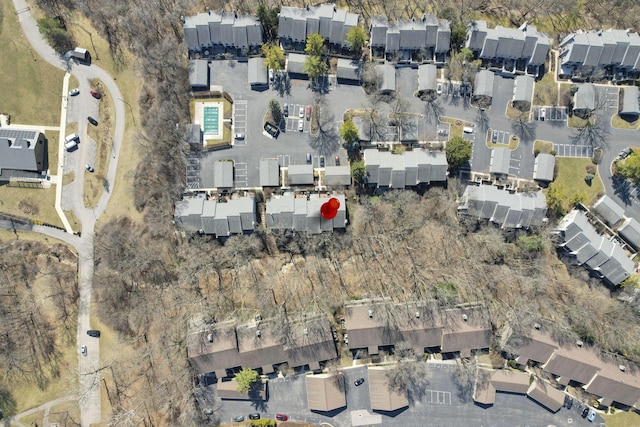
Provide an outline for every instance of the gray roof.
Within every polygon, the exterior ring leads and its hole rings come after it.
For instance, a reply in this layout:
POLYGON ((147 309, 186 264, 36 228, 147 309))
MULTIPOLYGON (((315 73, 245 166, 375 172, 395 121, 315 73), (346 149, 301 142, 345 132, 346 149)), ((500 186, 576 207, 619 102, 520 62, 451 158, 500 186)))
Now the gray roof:
POLYGON ((278 159, 272 158, 274 159, 261 159, 259 168, 260 182, 260 187, 276 186, 280 186, 280 169, 278 159))
POLYGON ((402 122, 399 128, 400 134, 400 140, 403 142, 414 142, 418 141, 419 137, 419 126, 420 120, 416 117, 410 117, 405 118, 402 122))
POLYGON ((619 113, 625 115, 631 115, 636 116, 640 115, 640 108, 639 101, 640 89, 636 86, 632 86, 623 88, 623 103, 622 108, 619 113))
POLYGON ((531 226, 539 226, 543 223, 547 209, 545 196, 542 192, 528 193, 514 193, 488 185, 467 186, 462 198, 463 202, 459 208, 460 212, 474 218, 488 220, 502 226, 500 228, 527 228, 531 226))
POLYGON ((516 76, 515 82, 513 100, 515 102, 530 102, 532 101, 534 85, 535 80, 533 76, 527 75, 516 76))
POLYGON ((600 65, 600 57, 604 47, 603 43, 601 39, 595 32, 590 32, 586 34, 588 42, 589 48, 583 63, 583 65, 588 66, 594 67, 600 65))
POLYGON ((595 272, 615 286, 629 277, 635 270, 634 262, 629 258, 621 247, 605 237, 599 235, 589 222, 583 211, 573 210, 562 219, 557 229, 564 242, 560 245, 575 256, 578 263, 595 272))
POLYGON ((474 96, 483 96, 492 97, 494 80, 494 72, 487 70, 480 70, 476 75, 474 86, 474 96))
POLYGON ((358 130, 358 136, 360 141, 379 141, 384 140, 384 131, 383 127, 377 126, 373 123, 371 118, 363 116, 353 116, 352 120, 354 124, 358 130))
POLYGON ((437 67, 433 64, 423 64, 418 66, 418 91, 422 92, 430 90, 435 91, 437 87, 437 67))
POLYGON ((386 52, 392 52, 400 50, 400 32, 398 26, 395 24, 391 24, 387 30, 386 37, 386 52))
POLYGON ((287 193, 279 197, 273 197, 266 201, 266 214, 267 228, 272 229, 285 229, 292 230, 309 234, 318 234, 324 231, 331 231, 335 229, 344 229, 346 226, 346 201, 344 195, 339 195, 331 196, 338 199, 341 205, 335 218, 328 220, 321 217, 320 212, 321 206, 330 199, 326 197, 320 197, 316 194, 310 195, 308 200, 306 196, 296 197, 292 193, 287 193))
POLYGON ((424 23, 418 21, 398 20, 397 25, 400 35, 400 49, 406 49, 413 50, 422 48, 426 46, 426 36, 427 32, 424 23))
POLYGON ((511 149, 504 147, 497 147, 492 150, 491 156, 490 169, 490 173, 495 174, 501 174, 508 175, 510 166, 511 154, 511 149))
POLYGON ((14 170, 34 172, 42 172, 46 166, 44 163, 44 153, 46 149, 45 136, 41 132, 34 130, 19 130, 7 128, 0 128, 0 173, 4 174, 4 170, 14 170))
POLYGON ((325 185, 330 186, 346 186, 351 185, 351 172, 350 167, 345 165, 346 166, 325 166, 325 185))
POLYGON ((289 165, 288 170, 288 179, 289 185, 310 185, 314 184, 314 176, 313 165, 309 164, 304 164, 300 165, 289 165))
POLYGON ((498 37, 498 43, 496 51, 496 57, 503 58, 517 59, 523 56, 522 54, 525 42, 525 35, 520 29, 512 28, 507 28, 500 26, 494 27, 498 37))
POLYGON ((573 109, 576 110, 595 110, 595 89, 593 84, 587 83, 578 85, 578 89, 574 95, 574 104, 573 109))
POLYGON ((200 124, 187 124, 185 128, 185 137, 186 141, 190 144, 198 145, 202 145, 203 141, 202 134, 202 129, 200 124))
POLYGON ((492 29, 487 27, 486 21, 479 20, 471 22, 467 28, 467 35, 466 46, 472 50, 479 53, 479 57, 485 59, 501 58, 514 59, 523 59, 528 60, 528 65, 539 65, 544 63, 549 49, 550 43, 547 36, 537 31, 536 27, 525 23, 518 28, 506 28, 499 25, 492 29))
POLYGON ((370 47, 386 47, 386 34, 388 26, 387 19, 385 16, 380 16, 376 17, 372 17, 370 27, 370 47))
POLYGON ((252 86, 263 86, 269 84, 268 75, 268 71, 263 58, 259 57, 249 58, 248 65, 248 83, 252 86))
POLYGON ((337 63, 337 70, 336 74, 338 79, 359 81, 362 69, 362 62, 360 61, 351 60, 342 58, 338 58, 337 63))
POLYGON ((229 200, 223 203, 219 203, 215 200, 206 200, 202 197, 196 197, 176 202, 174 217, 176 224, 188 231, 202 231, 206 234, 212 234, 218 237, 225 237, 231 234, 239 234, 254 230, 255 226, 255 202, 253 197, 244 197, 229 200))
POLYGON ((630 42, 626 31, 619 29, 610 29, 609 32, 611 32, 616 43, 616 47, 611 60, 611 64, 620 64, 623 60, 630 42))
POLYGON ((589 48, 589 40, 585 33, 573 33, 564 38, 560 45, 561 51, 562 63, 577 64, 582 64, 586 58, 589 48))
POLYGON ((534 166, 534 174, 533 176, 534 180, 549 182, 553 181, 555 166, 555 156, 549 154, 541 153, 536 156, 534 166))
POLYGON ((547 383, 542 382, 539 380, 534 380, 526 394, 532 399, 553 412, 557 412, 563 405, 565 400, 565 394, 547 383))
POLYGON ((198 60, 189 60, 189 81, 191 86, 197 88, 209 88, 209 69, 207 60, 200 59, 198 60))
POLYGON ((621 237, 622 237, 637 250, 640 249, 640 222, 633 218, 629 218, 625 220, 622 226, 619 227, 618 232, 621 237))
POLYGON ((358 25, 359 15, 347 12, 341 9, 336 9, 334 4, 324 4, 317 6, 309 6, 305 8, 301 8, 285 6, 281 7, 279 14, 278 38, 289 39, 293 41, 302 42, 311 34, 318 33, 324 38, 335 44, 345 46, 346 33, 350 28, 358 25))
POLYGON ((485 40, 488 30, 487 26, 486 21, 482 20, 478 20, 476 21, 471 21, 467 28, 467 36, 465 44, 467 48, 471 49, 473 51, 481 51, 483 48, 485 40))
POLYGON ((610 29, 606 31, 595 31, 571 33, 563 39, 560 45, 563 64, 572 64, 580 66, 597 66, 618 65, 629 70, 638 70, 638 61, 640 57, 640 36, 628 30, 610 29))
POLYGON ((382 76, 383 74, 382 84, 379 90, 381 92, 394 92, 396 89, 396 70, 394 64, 390 63, 385 63, 387 64, 382 65, 383 71, 382 76))
POLYGON ((213 164, 213 186, 217 188, 233 188, 234 177, 233 162, 229 161, 215 161, 213 164))
POLYGON ((400 155, 395 155, 389 152, 384 152, 373 149, 364 149, 364 158, 367 174, 368 183, 379 187, 402 188, 413 186, 423 183, 442 182, 446 181, 448 165, 446 161, 446 155, 442 152, 435 152, 419 149, 404 152, 400 155))
POLYGON ((307 75, 308 73, 304 70, 304 66, 307 56, 307 55, 293 53, 289 53, 287 61, 287 68, 289 73, 307 75))
MULTIPOLYGON (((447 53, 450 49, 451 32, 450 25, 450 21, 442 19, 439 19, 438 22, 437 41, 436 39, 435 53, 447 53)), ((428 31, 427 36, 427 44, 429 44, 430 33, 428 31)))
POLYGON ((624 214, 624 209, 608 196, 604 195, 593 204, 592 208, 608 225, 613 226, 623 218, 624 214))
POLYGON ((200 13, 194 16, 186 16, 183 28, 186 42, 189 49, 194 50, 200 50, 215 45, 219 45, 232 46, 238 48, 245 48, 249 46, 257 46, 261 45, 263 40, 262 33, 262 25, 255 17, 249 16, 237 16, 233 13, 221 11, 209 11, 211 12, 200 13))
POLYGON ((629 32, 628 35, 629 39, 629 43, 628 47, 624 57, 621 63, 621 67, 625 67, 630 69, 634 69, 640 55, 640 37, 637 33, 633 33, 629 32))

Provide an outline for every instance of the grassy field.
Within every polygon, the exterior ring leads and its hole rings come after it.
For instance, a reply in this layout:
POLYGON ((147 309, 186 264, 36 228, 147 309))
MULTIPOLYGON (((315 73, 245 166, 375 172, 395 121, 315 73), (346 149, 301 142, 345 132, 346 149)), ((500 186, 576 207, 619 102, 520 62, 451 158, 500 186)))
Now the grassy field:
POLYGON ((58 126, 60 118, 60 107, 64 72, 48 64, 37 55, 30 47, 28 42, 24 37, 14 12, 13 3, 9 0, 0 0, 0 46, 2 46, 2 59, 0 63, 0 95, 0 111, 10 114, 12 123, 58 126))
POLYGON ((26 218, 62 227, 63 225, 55 209, 55 185, 47 189, 19 187, 11 187, 4 185, 0 187, 0 211, 26 218))
POLYGON ((536 140, 534 143, 534 152, 539 151, 540 153, 549 154, 553 151, 553 143, 548 141, 536 140))
POLYGON ((88 134, 96 142, 97 146, 96 158, 93 164, 92 164, 96 172, 90 173, 86 170, 84 174, 85 202, 85 206, 92 208, 96 206, 104 191, 107 172, 112 155, 113 134, 114 128, 115 110, 112 97, 107 92, 103 85, 100 81, 96 81, 92 83, 92 89, 103 94, 99 106, 98 126, 88 125, 88 134))
POLYGON ((611 124, 613 128, 624 129, 630 129, 634 130, 640 128, 640 117, 634 121, 630 122, 622 118, 617 114, 611 118, 611 124))
POLYGON ((569 158, 557 157, 558 167, 558 176, 550 186, 559 189, 564 201, 564 206, 568 211, 572 206, 572 202, 577 196, 584 195, 584 203, 589 204, 597 198, 599 192, 604 192, 604 187, 600 177, 596 170, 595 177, 590 186, 585 182, 586 166, 592 164, 591 160, 587 158, 569 158))
POLYGON ((66 217, 74 232, 81 231, 82 229, 81 223, 79 221, 72 210, 68 211, 64 211, 66 217))
POLYGON ((568 122, 567 120, 568 127, 573 128, 580 128, 586 126, 588 120, 594 120, 593 116, 587 120, 581 118, 574 115, 568 117, 568 122))
POLYGON ((640 415, 632 411, 628 412, 624 412, 620 411, 612 415, 602 415, 607 427, 635 427, 640 425, 640 415))
POLYGON ((57 173, 58 163, 59 136, 60 135, 58 131, 50 131, 46 130, 45 134, 48 144, 48 153, 49 167, 48 165, 50 175, 54 175, 57 173))
POLYGON ((474 124, 459 119, 446 117, 439 118, 441 122, 450 123, 450 134, 449 138, 456 136, 462 137, 463 131, 463 126, 474 126, 474 124))
POLYGON ((554 79, 553 73, 546 73, 542 79, 535 83, 534 90, 533 104, 543 106, 556 105, 558 102, 558 86, 554 79))

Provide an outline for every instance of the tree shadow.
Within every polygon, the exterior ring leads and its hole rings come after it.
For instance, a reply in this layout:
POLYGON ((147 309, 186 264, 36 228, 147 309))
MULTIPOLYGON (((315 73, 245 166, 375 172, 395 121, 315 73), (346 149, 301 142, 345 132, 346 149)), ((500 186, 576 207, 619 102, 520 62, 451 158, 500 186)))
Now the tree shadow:
POLYGON ((280 97, 289 96, 291 95, 291 81, 289 75, 285 73, 279 73, 274 77, 273 87, 276 91, 280 97))
POLYGON ((518 119, 513 121, 512 122, 512 133, 518 136, 523 143, 527 143, 536 140, 536 130, 537 126, 536 123, 518 119))
POLYGON ((476 122, 478 127, 482 132, 486 132, 488 130, 489 126, 489 119, 487 114, 485 110, 483 109, 478 109, 476 117, 476 122))
POLYGON ((632 204, 632 200, 631 195, 633 189, 633 185, 626 179, 618 175, 611 176, 612 186, 614 190, 614 194, 620 198, 627 206, 632 204))

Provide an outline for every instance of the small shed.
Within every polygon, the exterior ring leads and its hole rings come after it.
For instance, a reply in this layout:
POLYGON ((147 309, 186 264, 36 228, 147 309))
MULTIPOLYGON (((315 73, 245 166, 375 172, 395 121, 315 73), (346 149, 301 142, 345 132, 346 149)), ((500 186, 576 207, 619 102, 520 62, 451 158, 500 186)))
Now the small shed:
POLYGON ((346 186, 351 185, 351 174, 349 166, 325 166, 325 184, 328 186, 346 186))
POLYGON ((336 74, 338 80, 347 81, 351 83, 359 82, 362 68, 362 62, 342 58, 338 58, 337 63, 337 69, 336 74))
POLYGON ((423 64, 418 67, 418 91, 421 95, 432 91, 436 91, 437 87, 437 67, 432 64, 423 64))
POLYGON ((476 75, 474 87, 474 97, 485 97, 490 99, 492 98, 494 81, 494 73, 489 70, 480 70, 476 75))
POLYGON ((340 376, 329 374, 321 374, 319 375, 310 375, 306 376, 306 384, 308 407, 311 411, 319 411, 326 412, 335 410, 346 406, 346 399, 344 389, 344 378, 340 376))
POLYGON ((306 165, 290 165, 288 168, 288 179, 289 185, 313 185, 314 181, 313 166, 305 164, 306 165))
POLYGON ((257 57, 253 58, 249 58, 248 65, 248 84, 253 88, 257 88, 267 86, 269 84, 267 67, 265 66, 264 61, 261 57, 257 57))
POLYGON ((555 157, 551 154, 540 153, 535 159, 534 166, 534 172, 533 179, 539 181, 547 183, 553 181, 554 177, 555 163, 555 157))
POLYGON ((270 159, 261 159, 259 167, 260 187, 275 187, 280 186, 280 169, 278 159, 274 158, 270 159))
POLYGON ((634 120, 640 116, 640 108, 639 101, 640 89, 636 86, 630 86, 623 89, 622 103, 621 108, 619 112, 620 115, 629 117, 634 120))
POLYGON ((234 178, 233 161, 216 161, 213 165, 213 186, 216 188, 233 188, 234 178))
POLYGON ((509 173, 511 150, 503 147, 493 148, 491 155, 490 173, 498 175, 508 175, 509 173))
POLYGON ((612 226, 619 222, 624 216, 624 209, 608 196, 604 195, 593 204, 592 209, 610 226, 612 226))
POLYGON ((534 82, 534 77, 530 75, 522 75, 516 77, 515 81, 513 97, 512 102, 513 100, 514 107, 519 108, 522 110, 527 110, 530 106, 533 98, 534 82))
POLYGON ((208 61, 204 59, 198 59, 196 60, 189 60, 189 79, 190 85, 193 90, 209 90, 209 72, 208 61))
POLYGON ((387 63, 382 66, 383 72, 383 77, 381 86, 379 90, 381 93, 388 94, 395 92, 396 88, 396 72, 395 65, 391 63, 387 63))
POLYGON ((307 55, 300 54, 294 53, 289 53, 287 61, 287 69, 289 74, 300 76, 308 76, 308 73, 304 69, 304 65, 306 61, 307 55))
POLYGON ((577 115, 583 117, 588 117, 595 108, 596 101, 595 96, 595 89, 594 85, 589 83, 590 84, 582 84, 578 86, 578 90, 575 92, 573 102, 573 112, 577 115))

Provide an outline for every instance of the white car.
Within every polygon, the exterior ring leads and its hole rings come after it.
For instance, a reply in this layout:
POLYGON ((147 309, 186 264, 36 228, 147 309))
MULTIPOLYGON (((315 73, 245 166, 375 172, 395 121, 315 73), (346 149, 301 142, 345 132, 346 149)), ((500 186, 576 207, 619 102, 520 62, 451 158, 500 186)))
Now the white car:
POLYGON ((596 412, 592 409, 589 411, 588 418, 587 416, 588 421, 593 422, 595 420, 596 416, 596 412))
POLYGON ((243 133, 237 133, 234 135, 234 139, 238 140, 242 140, 246 137, 245 136, 243 133))
POLYGON ((85 356, 87 355, 87 348, 84 344, 83 346, 81 346, 80 350, 82 355, 85 356))
POLYGON ((299 116, 300 118, 304 118, 305 114, 305 110, 303 106, 301 106, 299 112, 299 116))
POLYGON ((443 84, 439 83, 438 82, 436 91, 437 95, 441 95, 442 93, 442 85, 443 84))
POLYGON ((268 74, 270 83, 271 82, 275 81, 274 80, 274 71, 273 69, 269 69, 268 74))
POLYGON ((302 119, 300 119, 298 123, 298 129, 301 133, 304 129, 304 120, 302 119))
POLYGON ((69 96, 75 96, 79 94, 80 93, 79 88, 75 88, 70 91, 69 92, 69 96))
POLYGON ((541 108, 540 111, 540 120, 543 121, 545 120, 546 116, 546 108, 541 108))

